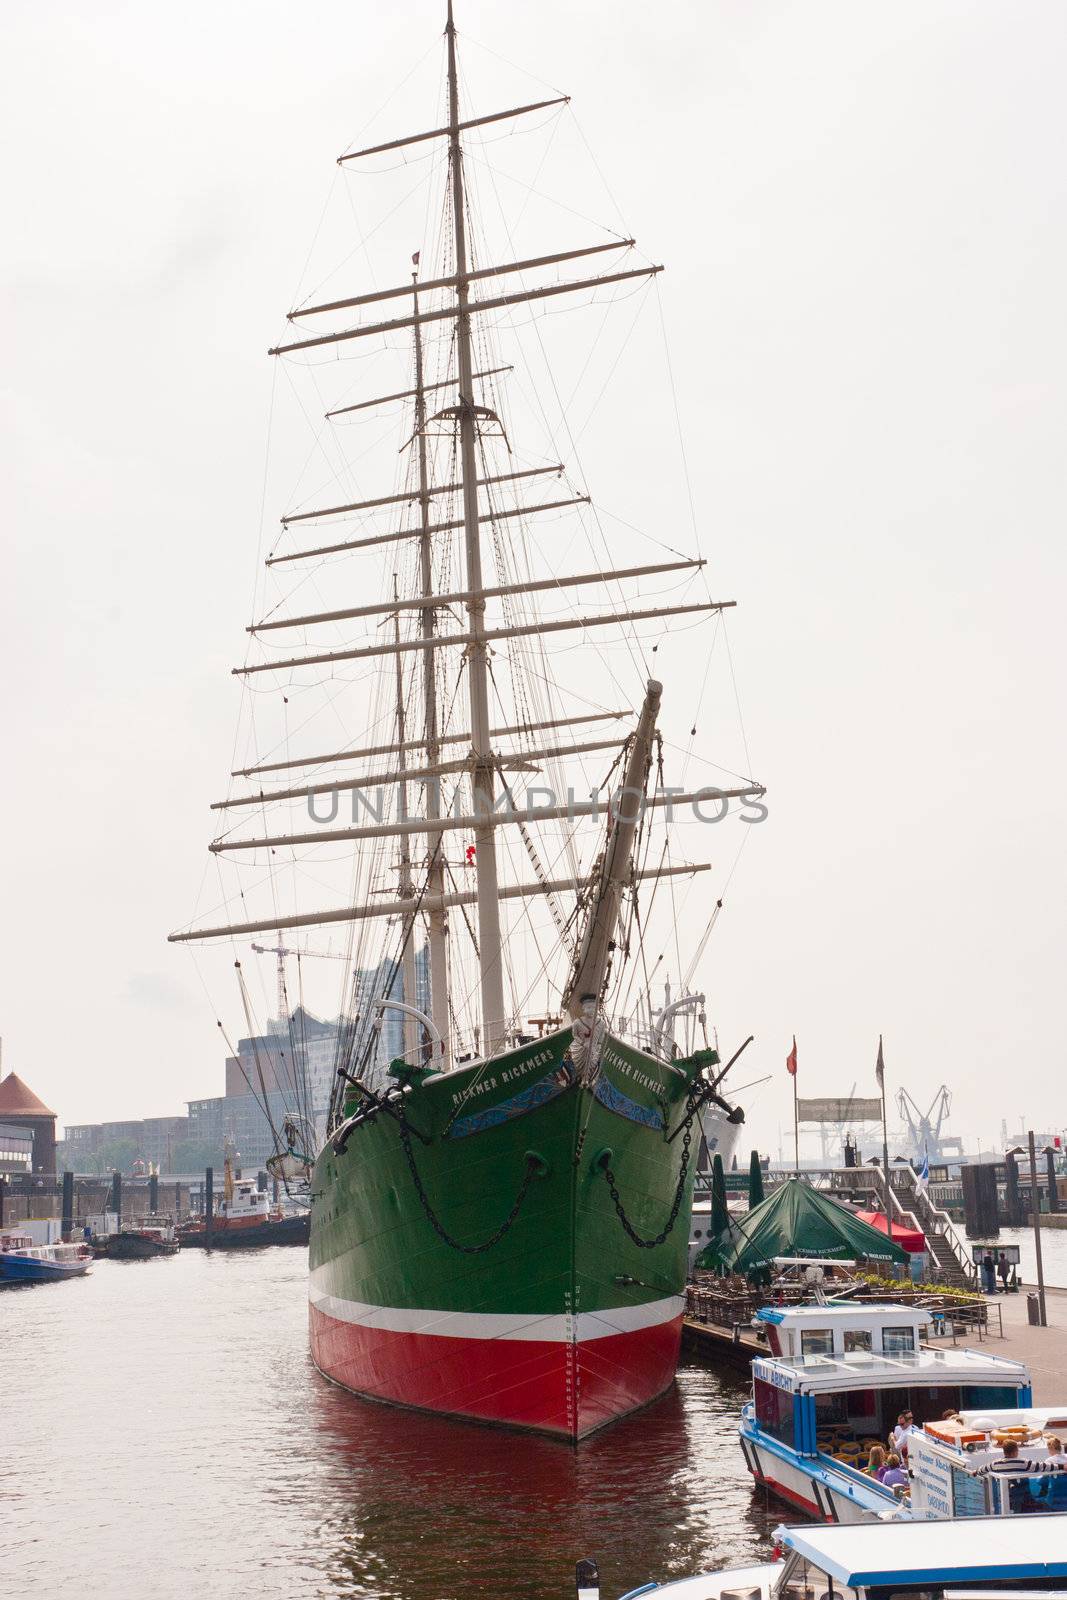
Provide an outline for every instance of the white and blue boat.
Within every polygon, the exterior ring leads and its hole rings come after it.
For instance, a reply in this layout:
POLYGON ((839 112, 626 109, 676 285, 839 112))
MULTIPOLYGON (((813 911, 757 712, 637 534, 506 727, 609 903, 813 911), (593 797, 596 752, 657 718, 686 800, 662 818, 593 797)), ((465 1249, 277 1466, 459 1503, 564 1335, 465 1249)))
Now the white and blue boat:
MULTIPOLYGON (((784 1559, 763 1565, 725 1570, 663 1584, 649 1583, 628 1592, 622 1600, 648 1595, 670 1600, 984 1600, 1036 1600, 1039 1595, 1067 1594, 1067 1516, 1061 1514, 1025 1521, 995 1517, 973 1519, 964 1529, 955 1521, 871 1523, 865 1526, 780 1527, 775 1534, 784 1559)), ((600 1600, 590 1563, 582 1563, 584 1584, 578 1591, 593 1600, 600 1600)))
POLYGON ((93 1260, 93 1252, 84 1244, 56 1244, 35 1245, 30 1235, 9 1233, 0 1235, 0 1280, 7 1282, 42 1282, 81 1276, 88 1272, 93 1260))
POLYGON ((856 1523, 907 1513, 901 1493, 885 1486, 864 1471, 872 1446, 885 1444, 902 1411, 912 1412, 917 1426, 942 1418, 947 1410, 1024 1408, 1032 1405, 1031 1377, 1023 1364, 980 1351, 923 1345, 930 1313, 912 1306, 859 1304, 766 1307, 757 1312, 757 1322, 766 1329, 770 1354, 752 1362, 753 1398, 742 1410, 739 1434, 744 1460, 754 1480, 790 1505, 824 1521, 856 1523))

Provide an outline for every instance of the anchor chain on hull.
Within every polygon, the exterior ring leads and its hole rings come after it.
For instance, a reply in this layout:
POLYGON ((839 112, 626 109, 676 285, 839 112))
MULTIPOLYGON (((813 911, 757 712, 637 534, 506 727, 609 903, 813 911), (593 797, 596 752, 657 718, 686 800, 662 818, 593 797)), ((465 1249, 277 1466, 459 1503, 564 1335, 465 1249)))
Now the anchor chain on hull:
POLYGON ((422 1209, 435 1232, 450 1248, 465 1254, 476 1255, 488 1251, 505 1237, 516 1220, 534 1178, 547 1176, 548 1166, 543 1157, 532 1151, 526 1153, 526 1167, 513 1204, 506 1218, 488 1239, 478 1244, 464 1244, 454 1238, 445 1228, 432 1208, 419 1174, 411 1145, 410 1133, 406 1121, 399 1121, 399 1132, 401 1145, 422 1209))
POLYGON ((602 1151, 595 1160, 604 1173, 616 1213, 625 1232, 635 1245, 642 1249, 653 1249, 663 1244, 672 1232, 676 1224, 681 1205, 687 1178, 691 1152, 692 1124, 694 1112, 687 1116, 682 1141, 683 1156, 677 1184, 670 1212, 664 1228, 653 1238, 645 1239, 637 1233, 625 1211, 610 1162, 612 1153, 608 1150, 602 1151))

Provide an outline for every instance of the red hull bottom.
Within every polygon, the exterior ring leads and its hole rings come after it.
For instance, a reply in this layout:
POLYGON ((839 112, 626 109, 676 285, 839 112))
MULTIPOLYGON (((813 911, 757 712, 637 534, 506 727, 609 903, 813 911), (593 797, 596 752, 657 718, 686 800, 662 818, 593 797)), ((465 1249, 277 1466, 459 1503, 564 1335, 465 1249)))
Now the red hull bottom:
POLYGON ((647 1404, 670 1387, 676 1368, 681 1336, 681 1315, 649 1328, 578 1342, 466 1338, 388 1331, 336 1320, 313 1306, 310 1310, 311 1350, 316 1365, 325 1376, 356 1393, 377 1400, 468 1419, 543 1432, 573 1442, 647 1404))

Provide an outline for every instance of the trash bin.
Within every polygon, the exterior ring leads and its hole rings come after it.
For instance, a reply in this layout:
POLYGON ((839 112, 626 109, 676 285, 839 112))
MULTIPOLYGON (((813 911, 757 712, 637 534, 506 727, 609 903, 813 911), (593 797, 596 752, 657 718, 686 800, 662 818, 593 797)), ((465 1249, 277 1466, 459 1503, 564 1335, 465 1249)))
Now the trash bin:
POLYGON ((1027 1293, 1027 1311, 1028 1321, 1029 1325, 1040 1326, 1040 1321, 1039 1302, 1038 1295, 1034 1293, 1027 1293))

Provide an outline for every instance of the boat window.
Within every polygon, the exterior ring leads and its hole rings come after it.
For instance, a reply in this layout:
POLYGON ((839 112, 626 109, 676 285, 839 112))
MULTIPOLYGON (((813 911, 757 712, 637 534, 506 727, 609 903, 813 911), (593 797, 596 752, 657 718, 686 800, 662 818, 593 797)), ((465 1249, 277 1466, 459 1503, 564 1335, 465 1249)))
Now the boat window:
POLYGON ((802 1559, 793 1561, 774 1592, 776 1600, 857 1600, 856 1591, 833 1580, 830 1576, 813 1564, 802 1559))
POLYGON ((914 1352, 916 1348, 916 1340, 915 1329, 911 1326, 902 1327, 898 1326, 892 1327, 888 1326, 883 1328, 883 1353, 890 1355, 896 1355, 914 1352))
POLYGON ((762 1429, 782 1442, 792 1446, 794 1442, 794 1420, 793 1397, 790 1393, 778 1389, 762 1380, 756 1379, 753 1386, 756 1419, 762 1429))
POLYGON ((801 1355, 806 1356, 833 1355, 833 1333, 830 1327, 820 1329, 801 1329, 801 1355))
POLYGON ((846 1354, 856 1352, 872 1352, 872 1332, 867 1329, 851 1329, 844 1331, 844 1350, 846 1354))
POLYGON ((983 1516, 987 1514, 987 1495, 989 1478, 979 1478, 956 1467, 951 1467, 954 1515, 958 1517, 983 1516))

